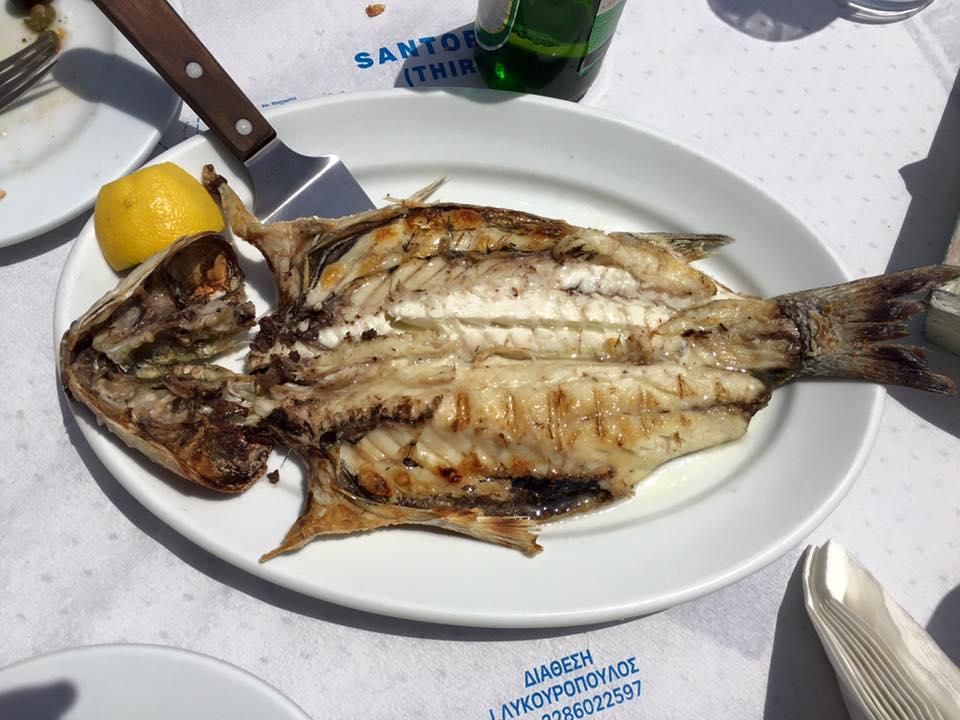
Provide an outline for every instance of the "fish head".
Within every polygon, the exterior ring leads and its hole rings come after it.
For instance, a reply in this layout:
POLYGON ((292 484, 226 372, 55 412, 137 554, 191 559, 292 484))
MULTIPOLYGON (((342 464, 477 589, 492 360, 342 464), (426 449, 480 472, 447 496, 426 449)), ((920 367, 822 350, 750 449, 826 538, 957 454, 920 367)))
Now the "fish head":
POLYGON ((85 405, 124 442, 184 478, 222 492, 240 492, 263 474, 272 443, 260 429, 260 419, 249 399, 256 391, 256 380, 204 362, 243 343, 246 332, 255 322, 255 308, 245 295, 242 271, 231 243, 218 233, 204 233, 183 238, 141 264, 70 327, 61 341, 59 371, 67 395, 85 405))

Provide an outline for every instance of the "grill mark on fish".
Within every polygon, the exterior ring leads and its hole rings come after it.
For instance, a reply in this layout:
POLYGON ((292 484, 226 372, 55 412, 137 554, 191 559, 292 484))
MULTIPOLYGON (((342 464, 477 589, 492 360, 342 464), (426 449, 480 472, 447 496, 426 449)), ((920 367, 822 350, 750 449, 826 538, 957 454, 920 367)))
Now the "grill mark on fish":
POLYGON ((457 392, 455 398, 456 414, 453 422, 451 428, 455 431, 465 428, 469 425, 471 412, 470 409, 470 399, 468 394, 461 392, 457 392))
POLYGON ((689 328, 682 331, 681 337, 687 338, 691 337, 700 338, 704 338, 716 332, 727 332, 726 326, 722 323, 718 323, 717 327, 707 328, 689 328))
POLYGON ((554 442, 554 449, 558 452, 562 452, 564 448, 564 423, 563 419, 565 415, 564 399, 565 399, 562 387, 558 387, 548 394, 548 420, 549 436, 554 442))
POLYGON ((391 496, 390 488, 385 479, 378 473, 364 469, 361 473, 356 486, 359 491, 362 492, 367 499, 376 499, 376 501, 383 501, 391 496))
POLYGON ((591 389, 594 402, 594 409, 593 413, 596 437, 602 440, 606 438, 606 432, 603 420, 604 415, 603 410, 603 404, 602 396, 596 387, 591 389))
POLYGON ((519 431, 521 419, 517 404, 513 393, 508 391, 504 394, 505 410, 504 425, 512 435, 517 435, 519 431))
POLYGON ((747 418, 751 418, 768 404, 773 390, 768 388, 764 393, 760 394, 754 399, 750 401, 739 400, 730 402, 726 402, 726 394, 722 397, 718 397, 717 407, 725 407, 734 408, 747 418))

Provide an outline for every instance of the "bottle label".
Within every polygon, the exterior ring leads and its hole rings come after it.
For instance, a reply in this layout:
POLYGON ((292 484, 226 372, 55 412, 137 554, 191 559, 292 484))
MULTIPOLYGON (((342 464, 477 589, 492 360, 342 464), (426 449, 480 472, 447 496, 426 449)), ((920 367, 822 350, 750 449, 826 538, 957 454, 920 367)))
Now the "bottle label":
POLYGON ((476 37, 478 45, 485 50, 495 50, 501 47, 506 43, 514 24, 521 0, 479 0, 476 25, 476 37))
POLYGON ((623 10, 625 0, 601 0, 591 31, 588 41, 587 52, 580 65, 579 74, 583 75, 587 73, 591 67, 601 60, 606 49, 606 45, 613 35, 623 10))

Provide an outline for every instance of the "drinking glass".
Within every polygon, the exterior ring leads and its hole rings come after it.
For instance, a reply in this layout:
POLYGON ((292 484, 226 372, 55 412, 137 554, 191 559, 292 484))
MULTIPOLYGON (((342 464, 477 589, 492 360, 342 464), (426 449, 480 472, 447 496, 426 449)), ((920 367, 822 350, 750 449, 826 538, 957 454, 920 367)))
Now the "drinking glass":
POLYGON ((869 22, 892 22, 904 19, 909 17, 931 4, 934 0, 835 0, 836 3, 847 10, 852 18, 869 22))

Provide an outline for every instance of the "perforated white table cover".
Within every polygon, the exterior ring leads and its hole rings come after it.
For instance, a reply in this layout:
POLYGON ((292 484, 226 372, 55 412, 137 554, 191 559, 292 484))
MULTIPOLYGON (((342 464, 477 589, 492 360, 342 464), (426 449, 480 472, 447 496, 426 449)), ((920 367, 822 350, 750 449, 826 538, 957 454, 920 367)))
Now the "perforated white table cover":
MULTIPOLYGON (((598 667, 635 657, 642 697, 597 714, 612 718, 844 718, 835 678, 803 611, 796 565, 801 549, 724 591, 648 617, 606 627, 548 631, 487 631, 426 625, 370 616, 305 598, 245 575, 190 544, 149 514, 111 478, 84 443, 57 388, 51 327, 54 292, 60 269, 85 216, 45 236, 0 251, 0 399, 0 456, 11 462, 0 484, 0 665, 64 647, 119 641, 167 644, 208 653, 251 671, 280 689, 318 720, 357 718, 539 718, 566 703, 529 713, 515 701, 535 688, 524 688, 525 672, 586 651, 598 667)), ((940 261, 960 200, 960 0, 938 0, 917 18, 890 26, 866 26, 841 19, 830 0, 629 0, 600 77, 583 102, 667 132, 747 174, 785 202, 835 248, 854 276, 940 261)), ((474 0, 387 0, 383 15, 367 18, 364 0, 182 0, 185 18, 243 89, 265 106, 363 89, 431 84, 481 84, 470 63, 474 0)), ((960 401, 892 390, 875 449, 853 490, 810 540, 841 539, 957 660, 960 651, 960 401)), ((168 146, 197 131, 196 117, 186 108, 162 141, 168 146)))

